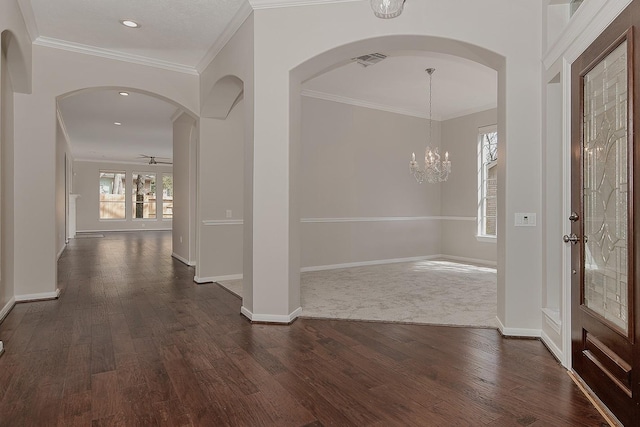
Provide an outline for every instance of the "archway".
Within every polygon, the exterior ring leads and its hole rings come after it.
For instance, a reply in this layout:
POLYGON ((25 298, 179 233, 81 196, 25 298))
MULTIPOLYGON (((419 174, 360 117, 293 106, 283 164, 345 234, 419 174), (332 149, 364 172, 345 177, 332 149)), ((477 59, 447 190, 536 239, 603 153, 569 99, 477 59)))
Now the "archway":
MULTIPOLYGON (((506 135, 505 104, 505 95, 506 61, 503 56, 478 46, 454 40, 431 36, 395 35, 366 39, 346 44, 324 52, 300 64, 291 70, 289 83, 290 91, 289 113, 290 133, 289 147, 290 153, 290 186, 294 188, 300 180, 301 118, 301 87, 302 83, 327 71, 345 64, 353 58, 372 52, 433 52, 461 57, 488 67, 496 71, 498 82, 497 105, 497 126, 499 135, 506 135)), ((506 213, 504 199, 506 154, 504 137, 501 142, 498 182, 498 221, 503 227, 506 213)), ((296 240, 298 246, 289 248, 299 254, 290 253, 290 272, 301 267, 299 251, 301 231, 300 214, 293 216, 289 224, 290 236, 298 236, 296 240)), ((504 312, 504 300, 501 295, 504 291, 504 281, 500 279, 503 257, 498 255, 498 315, 504 312)), ((299 277, 290 277, 289 294, 295 298, 300 298, 299 287, 300 287, 299 277)), ((290 206, 300 206, 299 190, 290 191, 290 206)), ((499 232, 497 245, 499 254, 503 247, 500 241, 505 233, 499 232)))
MULTIPOLYGON (((138 230, 191 230, 195 221, 188 206, 195 193, 195 182, 191 177, 192 169, 187 162, 192 147, 191 135, 196 119, 195 114, 175 101, 156 93, 131 87, 104 86, 79 89, 56 97, 58 130, 56 137, 56 224, 58 238, 57 247, 59 257, 64 247, 62 232, 71 215, 77 219, 77 225, 70 228, 88 232, 138 230), (70 198, 77 202, 77 215, 69 213, 70 198), (186 209, 182 206, 174 210, 175 202, 186 205, 186 209), (100 181, 98 189, 95 182, 99 175, 100 181), (182 127, 188 121, 185 132, 182 127)), ((189 247, 192 234, 186 233, 179 239, 182 245, 189 247)), ((181 261, 180 250, 171 253, 181 261)), ((172 240, 178 240, 174 233, 172 240)))
POLYGON ((496 263, 496 238, 477 241, 478 169, 477 139, 480 126, 496 125, 496 72, 485 66, 459 57, 422 51, 382 51, 380 63, 364 67, 354 61, 302 83, 300 205, 301 227, 301 304, 304 316, 399 321, 474 326, 496 326, 496 270, 487 267, 496 263), (443 157, 446 150, 452 155, 454 167, 449 181, 437 184, 417 184, 408 171, 408 162, 412 151, 421 157, 426 146, 439 147, 443 157), (429 135, 429 78, 424 69, 435 66, 433 135, 429 135))

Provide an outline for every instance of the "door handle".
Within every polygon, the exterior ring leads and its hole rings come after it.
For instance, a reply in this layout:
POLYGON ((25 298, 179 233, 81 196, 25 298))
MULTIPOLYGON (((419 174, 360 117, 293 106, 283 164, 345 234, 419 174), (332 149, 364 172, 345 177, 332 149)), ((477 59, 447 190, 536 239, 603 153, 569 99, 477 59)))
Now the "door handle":
POLYGON ((572 222, 574 222, 578 221, 579 217, 579 215, 574 211, 573 213, 572 211, 568 219, 572 222))
POLYGON ((563 241, 566 243, 570 242, 575 245, 576 244, 579 242, 580 238, 574 233, 571 233, 573 234, 563 236, 563 241))

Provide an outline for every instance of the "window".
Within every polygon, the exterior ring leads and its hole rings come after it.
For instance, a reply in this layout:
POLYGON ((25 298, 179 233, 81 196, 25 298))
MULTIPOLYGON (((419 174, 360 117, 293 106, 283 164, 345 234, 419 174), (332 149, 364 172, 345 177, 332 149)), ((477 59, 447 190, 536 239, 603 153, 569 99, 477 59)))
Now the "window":
POLYGON ((166 173, 162 175, 162 201, 163 199, 162 218, 165 219, 173 219, 173 178, 172 174, 166 174, 166 173))
POLYGON ((478 215, 478 236, 495 238, 497 234, 497 145, 498 139, 496 125, 479 128, 478 149, 478 182, 479 186, 478 215))
POLYGON ((132 193, 133 219, 152 219, 156 218, 156 175, 153 173, 147 173, 133 172, 133 179, 132 193))
POLYGON ((99 170, 99 219, 125 219, 126 212, 125 205, 125 171, 107 171, 99 170))

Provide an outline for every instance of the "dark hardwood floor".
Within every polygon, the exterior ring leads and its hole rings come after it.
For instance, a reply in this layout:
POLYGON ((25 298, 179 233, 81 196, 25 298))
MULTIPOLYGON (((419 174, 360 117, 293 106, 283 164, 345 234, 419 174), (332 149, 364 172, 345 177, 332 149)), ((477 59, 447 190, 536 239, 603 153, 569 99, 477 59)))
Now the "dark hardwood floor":
POLYGON ((216 284, 197 285, 192 281, 194 270, 171 258, 171 234, 163 232, 106 233, 104 238, 72 240, 59 262, 59 283, 62 293, 59 300, 16 305, 0 328, 7 352, 0 358, 0 426, 197 426, 602 426, 605 422, 539 340, 502 339, 496 330, 361 322, 300 319, 290 326, 252 325, 240 313, 240 300, 216 284))

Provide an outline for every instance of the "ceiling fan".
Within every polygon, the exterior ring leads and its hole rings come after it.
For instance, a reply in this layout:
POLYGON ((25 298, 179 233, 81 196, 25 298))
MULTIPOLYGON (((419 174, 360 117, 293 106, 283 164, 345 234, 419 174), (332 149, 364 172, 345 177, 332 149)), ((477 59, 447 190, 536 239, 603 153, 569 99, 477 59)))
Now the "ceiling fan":
POLYGON ((142 154, 141 153, 140 158, 150 159, 149 160, 148 164, 151 165, 159 164, 172 165, 173 163, 169 161, 157 160, 158 159, 163 159, 170 160, 170 159, 162 157, 152 156, 142 154))

